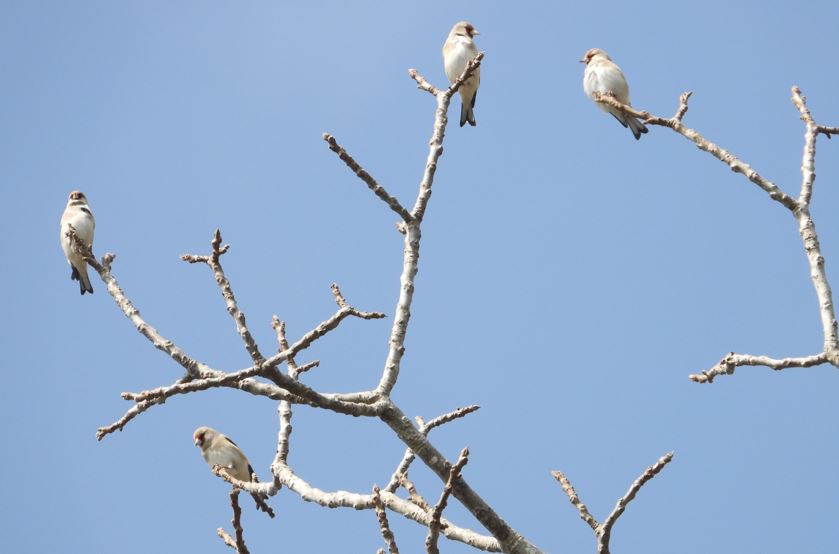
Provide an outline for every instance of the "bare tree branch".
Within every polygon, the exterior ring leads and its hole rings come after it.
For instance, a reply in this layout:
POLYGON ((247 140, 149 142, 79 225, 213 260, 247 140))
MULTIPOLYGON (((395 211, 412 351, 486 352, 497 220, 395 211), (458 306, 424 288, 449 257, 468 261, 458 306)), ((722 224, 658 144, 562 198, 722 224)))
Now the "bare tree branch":
POLYGON ((424 510, 429 512, 433 509, 418 492, 415 486, 406 473, 402 473, 400 476, 399 484, 408 492, 410 500, 419 507, 424 510))
POLYGON ((429 526, 429 531, 425 542, 427 554, 439 554, 439 550, 437 544, 439 536, 441 524, 441 516, 447 504, 449 495, 451 494, 454 481, 459 477, 463 467, 468 463, 468 459, 469 453, 468 448, 464 448, 461 452, 457 461, 451 468, 440 498, 432 511, 432 517, 429 526))
POLYGON ((581 501, 570 482, 564 474, 558 471, 552 471, 553 475, 560 483, 570 501, 578 511, 581 517, 594 531, 597 542, 597 554, 610 554, 609 545, 612 529, 617 520, 625 510, 627 505, 633 500, 640 489, 645 484, 663 469, 673 458, 674 453, 670 452, 659 459, 656 463, 649 467, 634 481, 625 495, 618 500, 615 507, 602 524, 598 523, 581 501))
POLYGON ((358 164, 352 156, 348 154, 344 148, 339 145, 334 137, 328 133, 324 133, 323 138, 328 144, 330 149, 337 154, 342 161, 366 184, 371 191, 383 201, 406 222, 411 222, 413 217, 407 209, 402 206, 396 198, 391 195, 366 171, 358 164))
POLYGON ((268 514, 272 518, 276 517, 273 510, 265 501, 265 497, 275 494, 279 490, 270 483, 261 484, 256 475, 252 475, 252 480, 249 482, 242 481, 230 475, 224 467, 216 465, 210 469, 214 474, 231 484, 234 488, 249 491, 253 498, 258 509, 268 514))
MULTIPOLYGON (((222 386, 240 389, 280 401, 277 455, 271 465, 274 481, 265 483, 237 481, 221 470, 218 474, 235 486, 258 496, 275 494, 282 485, 304 498, 332 507, 345 506, 367 509, 375 507, 373 497, 344 492, 324 493, 298 478, 287 465, 288 447, 291 431, 291 403, 302 403, 354 416, 377 416, 393 430, 406 446, 444 481, 451 481, 448 491, 470 511, 494 537, 490 538, 458 527, 439 517, 439 531, 445 536, 487 551, 503 551, 519 554, 540 552, 513 529, 457 474, 451 474, 452 466, 389 398, 398 378, 414 291, 414 279, 417 273, 423 216, 427 208, 438 161, 441 154, 451 97, 480 64, 483 54, 479 54, 449 89, 426 88, 436 94, 437 106, 428 157, 413 210, 409 213, 365 171, 328 135, 323 137, 356 174, 382 199, 403 218, 404 252, 399 298, 390 334, 388 353, 379 383, 375 390, 340 394, 320 393, 297 380, 300 370, 293 358, 350 316, 366 319, 379 319, 385 314, 357 310, 349 304, 334 284, 332 291, 339 308, 337 312, 291 345, 285 340, 284 329, 275 321, 281 351, 266 359, 260 354, 218 259, 228 248, 221 245, 221 233, 214 234, 212 255, 206 256, 183 256, 186 261, 207 263, 212 268, 238 332, 254 362, 252 366, 230 373, 215 370, 188 357, 139 318, 139 313, 127 300, 110 273, 110 259, 97 270, 117 303, 147 338, 182 364, 188 370, 188 378, 169 386, 124 396, 136 403, 117 424, 101 429, 100 438, 149 408, 171 396, 222 386), (289 374, 282 373, 278 366, 285 361, 289 366, 289 374), (273 384, 260 382, 259 378, 269 379, 273 384)), ((438 524, 424 509, 387 491, 378 493, 382 505, 426 526, 438 524)), ((466 414, 477 408, 470 407, 431 422, 426 430, 466 414)), ((425 80, 415 76, 420 85, 425 80)))
POLYGON ((749 165, 742 161, 729 151, 720 147, 706 139, 697 131, 683 125, 681 119, 687 111, 687 103, 690 93, 684 93, 680 99, 680 105, 678 110, 672 118, 666 118, 659 116, 655 116, 645 111, 640 111, 621 103, 613 95, 598 94, 596 101, 608 104, 634 117, 641 119, 647 124, 667 127, 695 143, 699 149, 707 152, 727 165, 734 172, 743 174, 752 182, 769 194, 770 198, 792 210, 798 207, 795 199, 785 193, 776 185, 763 177, 749 165))
POLYGON ((374 506, 382 536, 388 548, 390 554, 398 554, 399 552, 393 533, 390 529, 385 509, 380 496, 380 491, 379 487, 374 485, 372 497, 374 506))
MULTIPOLYGON (((287 465, 281 464, 272 468, 282 485, 299 495, 303 500, 316 503, 326 508, 349 508, 357 510, 374 508, 372 494, 361 494, 345 491, 326 492, 313 486, 300 477, 287 465)), ((501 546, 495 538, 482 535, 471 530, 462 528, 442 518, 441 523, 441 533, 449 539, 464 543, 479 550, 493 552, 501 552, 501 546)), ((388 509, 426 527, 430 524, 431 515, 420 507, 389 492, 382 490, 380 495, 383 505, 388 509)))
POLYGON ((239 554, 250 554, 244 542, 244 532, 241 523, 241 509, 238 503, 239 490, 233 489, 230 494, 231 505, 233 510, 233 517, 231 521, 236 535, 235 541, 223 528, 217 528, 217 533, 227 545, 234 549, 239 554))
POLYGON ((229 281, 226 277, 220 262, 220 257, 229 250, 229 245, 221 246, 222 238, 220 230, 216 229, 211 243, 212 251, 210 255, 198 256, 200 255, 182 254, 181 259, 189 263, 205 263, 213 272, 217 284, 225 301, 227 310, 235 322, 237 331, 242 339, 247 351, 256 365, 261 364, 264 360, 253 337, 248 329, 244 313, 239 309, 229 281))
MULTIPOLYGON (((479 405, 470 405, 470 406, 459 408, 451 412, 437 417, 426 423, 418 415, 417 419, 420 433, 427 436, 432 429, 449 422, 463 417, 479 409, 479 405)), ((406 474, 410 465, 416 457, 410 448, 406 448, 403 457, 390 479, 385 489, 389 492, 395 492, 400 485, 401 476, 406 474)))
POLYGON ((687 110, 687 103, 690 93, 685 93, 681 96, 679 109, 674 117, 668 119, 637 110, 621 103, 612 95, 600 94, 596 98, 598 102, 606 103, 634 117, 643 119, 645 123, 666 127, 693 141, 697 146, 725 163, 734 171, 742 174, 769 194, 770 198, 787 208, 796 220, 801 238, 810 268, 810 275, 816 293, 823 332, 823 353, 814 356, 776 360, 762 356, 740 355, 730 354, 710 370, 688 376, 691 380, 701 383, 711 383, 716 375, 731 374, 738 365, 764 365, 776 370, 792 367, 806 367, 829 363, 839 368, 839 333, 834 307, 832 292, 825 270, 825 264, 814 222, 810 214, 810 205, 815 177, 816 138, 821 133, 829 137, 839 128, 817 125, 806 105, 806 99, 797 86, 792 86, 792 101, 805 125, 804 145, 801 168, 802 180, 799 195, 797 199, 784 192, 774 183, 764 178, 755 170, 728 151, 717 146, 706 139, 698 132, 683 125, 682 120, 687 110))
POLYGON ((552 474, 556 480, 560 483, 564 491, 572 504, 578 511, 582 519, 596 532, 599 526, 599 524, 596 519, 592 516, 587 507, 580 499, 567 477, 561 471, 553 471, 552 474))
POLYGON ((688 377, 693 381, 699 383, 710 383, 719 375, 732 375, 736 368, 742 366, 764 366, 776 370, 780 370, 792 367, 810 367, 827 363, 827 353, 821 353, 806 357, 794 358, 774 359, 767 356, 759 356, 739 354, 731 352, 712 368, 704 371, 699 374, 692 374, 688 377))

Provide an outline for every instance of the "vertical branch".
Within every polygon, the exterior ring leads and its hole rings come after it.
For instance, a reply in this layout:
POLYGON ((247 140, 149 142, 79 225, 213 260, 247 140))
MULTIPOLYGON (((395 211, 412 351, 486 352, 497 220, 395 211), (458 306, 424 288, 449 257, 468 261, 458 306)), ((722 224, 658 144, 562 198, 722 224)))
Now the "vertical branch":
POLYGON ((839 338, 832 297, 832 292, 826 275, 824 259, 821 253, 818 237, 809 209, 812 196, 812 190, 816 175, 815 170, 816 140, 820 128, 813 119, 809 109, 806 105, 806 99, 797 86, 792 86, 792 100, 805 124, 804 144, 801 169, 802 175, 802 184, 798 203, 800 208, 793 213, 798 223, 799 231, 809 263, 812 282, 817 294, 824 337, 824 349, 835 366, 839 361, 839 338))
POLYGON ((380 490, 378 486, 374 486, 372 497, 382 536, 389 550, 390 554, 398 554, 399 552, 394 536, 390 529, 385 509, 380 496, 380 490))
POLYGON ((250 554, 244 542, 243 529, 241 525, 241 509, 238 503, 239 490, 234 488, 230 494, 231 505, 233 510, 233 517, 231 521, 236 536, 235 540, 222 528, 217 528, 217 534, 226 544, 232 548, 239 554, 250 554))
POLYGON ((480 53, 469 63, 461 76, 447 90, 439 90, 430 85, 412 68, 409 73, 422 89, 431 92, 435 97, 437 105, 431 139, 429 141, 429 151, 415 204, 411 212, 412 219, 400 227, 405 233, 404 245, 403 268, 400 278, 400 292, 389 341, 389 349, 382 377, 376 391, 385 397, 389 396, 397 381, 402 357, 404 353, 404 341, 406 336, 414 290, 414 279, 418 271, 419 251, 421 236, 420 227, 430 198, 438 161, 443 152, 443 143, 447 121, 447 111, 453 94, 472 74, 480 65, 484 53, 480 53))

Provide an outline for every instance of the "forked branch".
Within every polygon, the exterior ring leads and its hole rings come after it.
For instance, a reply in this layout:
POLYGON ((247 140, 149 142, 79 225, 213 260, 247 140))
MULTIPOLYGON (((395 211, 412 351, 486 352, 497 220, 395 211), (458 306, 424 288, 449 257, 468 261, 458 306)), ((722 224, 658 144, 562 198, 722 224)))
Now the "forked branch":
POLYGON ((673 459, 673 453, 671 452, 661 457, 655 464, 650 466, 633 482, 625 495, 618 500, 615 507, 602 524, 597 521, 589 511, 587 507, 580 499, 567 477, 561 471, 553 471, 552 474, 560 484, 572 504, 578 511, 581 517, 594 531, 597 543, 597 554, 610 554, 609 546, 612 529, 615 523, 625 510, 628 504, 634 499, 641 487, 649 481, 663 469, 673 459))

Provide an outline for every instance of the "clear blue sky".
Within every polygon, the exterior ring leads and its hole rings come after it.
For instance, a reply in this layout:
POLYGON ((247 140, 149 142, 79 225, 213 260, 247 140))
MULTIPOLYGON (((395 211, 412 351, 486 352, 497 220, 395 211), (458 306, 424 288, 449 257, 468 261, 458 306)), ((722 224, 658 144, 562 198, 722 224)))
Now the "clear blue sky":
MULTIPOLYGON (((804 255, 792 217, 756 187, 674 133, 656 127, 639 142, 583 96, 579 58, 590 46, 605 48, 627 73, 635 106, 670 117, 683 90, 695 91, 686 122, 797 195, 804 128, 789 100, 791 84, 800 84, 818 121, 839 126, 835 32, 839 9, 829 2, 774 8, 761 2, 601 3, 330 2, 287 5, 271 2, 4 2, 0 8, 0 182, 7 207, 1 222, 5 251, 1 415, 5 437, 0 529, 7 552, 226 552, 214 529, 229 526, 228 486, 211 475, 190 439, 194 427, 210 424, 235 438, 265 479, 277 438, 275 404, 230 389, 175 398, 98 443, 94 432, 130 407, 118 394, 174 382, 182 371, 136 332, 95 278, 95 295, 80 297, 58 244, 58 221, 70 189, 85 190, 97 219, 95 251, 118 253, 113 272, 148 321, 192 355, 218 369, 235 370, 250 364, 207 267, 184 265, 180 253, 206 253, 217 226, 232 247, 223 262, 263 352, 273 350, 272 313, 286 320, 295 339, 334 311, 328 284, 336 280, 355 306, 394 313, 402 248, 392 215, 325 146, 320 133, 331 132, 397 197, 412 202, 426 155, 435 104, 406 75, 413 66, 438 86, 444 84, 440 48, 453 21, 469 18, 481 32, 478 45, 486 53, 474 128, 450 127, 428 214, 407 351, 395 397, 409 415, 433 416, 473 402, 480 412, 434 433, 433 440, 450 457, 469 445, 468 481, 518 530, 549 552, 592 552, 594 538, 548 472, 564 470, 596 517, 603 518, 642 470, 670 449, 676 459, 640 493, 614 528, 614 553, 772 553, 837 551, 836 510, 839 452, 837 370, 830 367, 779 372, 747 367, 706 387, 689 382, 686 375, 711 366, 728 350, 779 356, 811 354, 821 349, 821 328, 804 255)), ((298 408, 290 461, 303 477, 322 489, 364 491, 387 481, 404 448, 381 423, 298 408)), ((271 521, 245 501, 246 537, 252 552, 372 552, 382 544, 373 512, 325 510, 284 491, 272 500, 279 517, 271 521)), ((323 362, 305 381, 324 391, 351 391, 375 386, 385 358, 390 321, 349 321, 302 357, 323 362)), ((839 142, 819 139, 813 211, 833 285, 839 288, 839 142)), ((390 517, 403 552, 420 552, 423 530, 395 515, 390 517)), ((440 482, 417 464, 411 475, 427 498, 438 498, 440 482)), ((470 528, 477 525, 457 506, 446 513, 470 528)), ((445 552, 469 551, 447 541, 445 552)))

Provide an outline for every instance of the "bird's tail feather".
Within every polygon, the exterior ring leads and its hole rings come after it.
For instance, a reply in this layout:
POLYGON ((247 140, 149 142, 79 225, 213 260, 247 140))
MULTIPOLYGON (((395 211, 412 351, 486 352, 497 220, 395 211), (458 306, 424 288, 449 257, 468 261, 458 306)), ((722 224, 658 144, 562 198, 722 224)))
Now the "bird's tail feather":
POLYGON ((79 272, 74 268, 74 272, 75 276, 70 277, 79 280, 80 288, 80 294, 84 295, 86 291, 87 292, 93 295, 93 290, 87 271, 79 272))
POLYGON ((462 103, 461 110, 460 121, 460 125, 462 128, 467 121, 471 126, 476 126, 476 122, 473 111, 472 107, 462 103))
POLYGON ((644 124, 644 123, 634 118, 627 116, 626 120, 630 129, 632 132, 635 139, 639 141, 641 134, 648 133, 648 129, 644 124))

